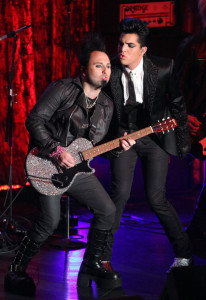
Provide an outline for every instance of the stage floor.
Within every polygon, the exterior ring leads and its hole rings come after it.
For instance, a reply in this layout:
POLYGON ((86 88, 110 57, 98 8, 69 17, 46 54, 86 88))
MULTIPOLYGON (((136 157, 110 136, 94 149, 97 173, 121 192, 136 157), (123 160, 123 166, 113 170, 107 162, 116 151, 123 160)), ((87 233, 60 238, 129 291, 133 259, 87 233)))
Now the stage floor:
MULTIPOLYGON (((132 299, 157 300, 161 293, 167 280, 167 276, 166 272, 173 261, 173 252, 170 244, 162 228, 157 219, 143 200, 136 203, 133 201, 126 207, 121 226, 116 236, 114 247, 112 262, 114 269, 118 271, 121 275, 123 282, 122 289, 108 290, 98 289, 93 283, 91 288, 83 289, 79 289, 76 284, 77 276, 84 252, 84 248, 77 250, 68 250, 68 246, 73 247, 77 246, 78 242, 86 242, 86 239, 91 219, 91 215, 84 209, 78 211, 78 226, 70 231, 76 235, 71 236, 71 242, 65 244, 64 236, 57 234, 49 239, 32 261, 29 266, 28 271, 35 281, 37 287, 36 300, 78 300, 101 299, 127 299, 132 299), (57 249, 53 244, 58 245, 57 249)), ((170 195, 170 200, 176 208, 184 226, 187 226, 194 210, 196 195, 186 194, 170 195)), ((16 296, 12 294, 4 293, 3 286, 4 276, 12 256, 11 253, 0 254, 0 299, 13 300, 17 299, 22 300, 31 298, 16 296)), ((206 265, 206 246, 201 244, 198 252, 194 256, 194 263, 197 267, 206 265)), ((15 205, 17 211, 23 206, 22 214, 29 219, 33 217, 31 204, 23 202, 15 205)))

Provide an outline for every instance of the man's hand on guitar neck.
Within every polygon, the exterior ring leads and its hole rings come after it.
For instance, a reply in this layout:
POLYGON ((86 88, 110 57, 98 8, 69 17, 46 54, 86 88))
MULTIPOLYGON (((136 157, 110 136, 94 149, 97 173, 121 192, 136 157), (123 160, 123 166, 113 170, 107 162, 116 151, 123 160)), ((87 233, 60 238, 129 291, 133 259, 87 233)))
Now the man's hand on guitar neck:
POLYGON ((190 115, 188 115, 188 124, 191 136, 195 136, 200 127, 202 123, 194 116, 190 115))
POLYGON ((136 141, 130 138, 126 138, 127 134, 126 132, 124 133, 125 139, 123 139, 120 141, 120 145, 123 150, 126 151, 130 149, 136 142, 136 141))

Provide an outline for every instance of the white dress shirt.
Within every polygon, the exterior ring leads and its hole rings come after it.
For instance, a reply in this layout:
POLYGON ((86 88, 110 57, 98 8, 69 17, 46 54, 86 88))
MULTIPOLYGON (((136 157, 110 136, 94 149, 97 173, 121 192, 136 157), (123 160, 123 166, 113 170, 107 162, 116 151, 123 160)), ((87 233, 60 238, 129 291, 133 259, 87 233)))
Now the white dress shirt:
POLYGON ((136 101, 140 103, 143 103, 143 80, 144 76, 143 65, 143 60, 142 58, 139 64, 136 68, 131 71, 129 68, 125 67, 123 70, 122 76, 121 78, 123 86, 124 94, 124 104, 125 106, 128 98, 129 98, 128 83, 128 75, 129 73, 134 84, 135 93, 136 97, 136 101))

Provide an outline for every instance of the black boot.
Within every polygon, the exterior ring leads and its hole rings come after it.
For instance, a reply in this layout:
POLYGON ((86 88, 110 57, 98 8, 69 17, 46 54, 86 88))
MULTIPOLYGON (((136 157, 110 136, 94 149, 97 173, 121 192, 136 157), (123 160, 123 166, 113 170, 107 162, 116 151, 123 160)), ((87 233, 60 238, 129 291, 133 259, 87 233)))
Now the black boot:
POLYGON ((36 288, 33 279, 26 273, 26 269, 29 263, 33 257, 39 250, 41 244, 30 240, 28 236, 25 236, 22 241, 16 254, 12 261, 4 280, 4 287, 5 291, 26 296, 34 296, 35 294, 36 288))
POLYGON ((101 259, 105 247, 106 247, 110 232, 111 231, 104 231, 96 229, 92 229, 89 234, 88 241, 84 256, 83 262, 82 262, 78 276, 77 285, 80 287, 90 287, 93 280, 99 287, 104 288, 114 288, 122 286, 120 275, 116 272, 111 269, 107 269, 101 259))
POLYGON ((107 242, 107 244, 102 254, 102 263, 103 263, 105 268, 112 271, 117 273, 118 272, 114 271, 111 263, 112 252, 114 241, 114 236, 112 232, 110 232, 109 235, 107 242))

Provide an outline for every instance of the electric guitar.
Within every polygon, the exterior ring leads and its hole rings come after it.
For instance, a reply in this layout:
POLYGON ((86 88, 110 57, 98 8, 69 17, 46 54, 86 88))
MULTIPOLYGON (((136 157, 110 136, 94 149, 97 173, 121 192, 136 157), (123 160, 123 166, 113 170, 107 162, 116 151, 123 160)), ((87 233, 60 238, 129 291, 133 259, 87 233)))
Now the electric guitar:
POLYGON ((49 158, 42 158, 39 154, 38 148, 32 149, 27 156, 25 164, 26 175, 32 186, 39 192, 46 195, 55 195, 62 194, 68 190, 77 176, 86 173, 93 173, 96 171, 88 165, 91 159, 97 156, 120 146, 120 142, 121 140, 129 137, 135 140, 155 132, 161 132, 168 131, 177 126, 176 120, 168 118, 168 119, 158 122, 153 125, 138 131, 129 134, 125 137, 121 137, 97 146, 93 146, 91 142, 84 138, 78 138, 71 143, 68 147, 65 147, 65 151, 70 153, 75 158, 76 162, 75 166, 70 168, 63 168, 49 158))

